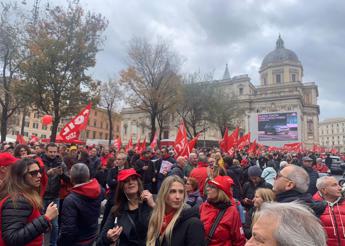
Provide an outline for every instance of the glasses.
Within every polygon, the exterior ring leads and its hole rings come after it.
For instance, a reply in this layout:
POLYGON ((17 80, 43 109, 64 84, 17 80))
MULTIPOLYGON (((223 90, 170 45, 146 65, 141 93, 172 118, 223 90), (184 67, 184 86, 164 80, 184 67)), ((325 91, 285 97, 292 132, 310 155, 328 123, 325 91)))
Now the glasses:
POLYGON ((285 176, 280 173, 278 173, 275 179, 276 179, 276 180, 280 178, 284 178, 290 181, 291 181, 291 179, 285 176))
POLYGON ((37 174, 42 174, 42 170, 40 168, 39 170, 35 170, 27 172, 29 174, 33 177, 37 177, 39 175, 37 174))

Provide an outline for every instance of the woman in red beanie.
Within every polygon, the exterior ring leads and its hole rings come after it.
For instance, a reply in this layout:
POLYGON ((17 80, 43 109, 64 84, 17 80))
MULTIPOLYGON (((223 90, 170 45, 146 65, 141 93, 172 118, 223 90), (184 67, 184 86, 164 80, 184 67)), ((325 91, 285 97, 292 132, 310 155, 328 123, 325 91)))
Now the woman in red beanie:
POLYGON ((152 195, 149 191, 143 189, 143 185, 139 174, 132 168, 130 169, 126 169, 119 171, 117 178, 118 182, 115 195, 115 202, 100 235, 99 239, 97 243, 98 246, 113 245, 123 246, 128 245, 145 245, 148 224, 152 209, 155 205, 152 195))
POLYGON ((245 245, 245 237, 243 231, 239 213, 236 207, 235 201, 233 198, 231 188, 233 184, 233 180, 227 176, 218 176, 214 179, 208 181, 207 194, 207 201, 200 205, 200 218, 204 225, 206 239, 207 245, 218 246, 241 246, 245 245))

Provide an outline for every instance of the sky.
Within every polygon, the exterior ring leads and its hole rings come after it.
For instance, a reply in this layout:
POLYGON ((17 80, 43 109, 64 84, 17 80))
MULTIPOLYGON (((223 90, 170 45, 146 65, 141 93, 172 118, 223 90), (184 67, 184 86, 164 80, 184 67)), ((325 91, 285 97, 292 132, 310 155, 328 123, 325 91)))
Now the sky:
MULTIPOLYGON (((337 117, 345 117, 345 78, 344 74, 345 68, 345 1, 332 0, 221 0, 90 0, 80 0, 80 4, 86 9, 96 13, 100 13, 108 19, 109 25, 104 34, 106 38, 101 51, 97 56, 97 65, 89 71, 95 79, 104 80, 118 76, 119 72, 127 66, 126 59, 126 51, 129 40, 134 37, 145 37, 153 41, 159 37, 169 41, 173 48, 184 59, 181 68, 181 73, 191 73, 199 71, 203 73, 214 73, 214 79, 221 79, 224 72, 225 66, 228 62, 231 76, 248 74, 253 85, 259 85, 259 69, 264 56, 274 49, 277 38, 280 33, 287 48, 296 53, 304 68, 304 75, 303 82, 315 82, 318 86, 319 95, 318 100, 320 107, 320 120, 337 117)), ((53 0, 54 4, 65 0, 53 0)), ((41 0, 41 4, 47 1, 41 0)))

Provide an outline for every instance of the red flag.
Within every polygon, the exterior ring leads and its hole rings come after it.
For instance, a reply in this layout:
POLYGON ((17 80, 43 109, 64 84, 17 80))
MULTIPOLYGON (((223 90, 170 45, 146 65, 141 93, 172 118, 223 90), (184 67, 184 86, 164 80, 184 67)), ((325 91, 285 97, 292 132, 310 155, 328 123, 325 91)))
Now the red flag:
POLYGON ((132 134, 127 144, 125 150, 127 154, 128 150, 132 149, 133 147, 132 138, 132 134))
POLYGON ((222 138, 219 142, 220 149, 224 152, 227 151, 227 147, 228 133, 228 128, 225 129, 223 140, 222 138))
POLYGON ((227 153, 231 156, 229 157, 234 157, 235 152, 234 147, 231 147, 228 151, 227 153))
POLYGON ((63 127, 59 134, 62 138, 63 140, 68 141, 75 140, 79 139, 80 131, 86 128, 91 108, 91 101, 82 111, 67 124, 63 127))
POLYGON ((302 152, 303 148, 303 147, 302 143, 298 142, 295 143, 285 144, 284 143, 283 149, 287 151, 302 152))
POLYGON ((118 152, 121 148, 122 146, 122 144, 121 137, 117 137, 114 141, 114 145, 116 148, 118 152))
POLYGON ((241 150, 246 146, 250 144, 250 132, 246 134, 241 137, 238 141, 238 149, 241 150))
POLYGON ((257 144, 256 143, 256 138, 252 144, 251 142, 249 149, 248 150, 248 154, 255 154, 256 152, 256 148, 257 144))
POLYGON ((145 137, 142 144, 141 145, 139 153, 140 151, 140 153, 146 149, 146 135, 145 137))
POLYGON ((26 142, 23 136, 19 134, 17 134, 16 138, 16 142, 18 142, 20 144, 26 144, 26 142))
POLYGON ((338 153, 337 149, 333 148, 329 151, 334 155, 336 155, 338 153))
POLYGON ((190 151, 194 148, 196 143, 198 140, 200 133, 198 133, 197 136, 194 137, 189 143, 189 151, 190 151))
POLYGON ((32 135, 31 138, 30 143, 40 142, 39 141, 40 139, 35 135, 32 135))
POLYGON ((154 138, 151 143, 150 146, 150 147, 152 150, 152 151, 156 148, 157 144, 157 137, 158 139, 157 133, 155 133, 154 138))
POLYGON ((188 147, 189 147, 188 143, 186 130, 183 122, 182 120, 179 126, 177 134, 174 145, 175 153, 176 151, 177 156, 181 156, 188 157, 189 153, 189 151, 188 147))
POLYGON ((141 148, 140 139, 140 135, 138 135, 136 147, 135 145, 135 151, 136 153, 140 153, 141 148))
POLYGON ((239 127, 238 127, 231 133, 230 137, 229 135, 226 142, 227 144, 227 150, 229 150, 231 148, 236 146, 238 141, 239 129, 239 127))

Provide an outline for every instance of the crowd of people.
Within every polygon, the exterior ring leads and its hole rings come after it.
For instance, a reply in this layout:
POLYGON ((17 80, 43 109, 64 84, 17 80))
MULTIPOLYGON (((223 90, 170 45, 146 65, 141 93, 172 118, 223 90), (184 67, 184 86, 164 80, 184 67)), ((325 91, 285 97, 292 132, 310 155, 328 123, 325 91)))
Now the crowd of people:
POLYGON ((163 147, 155 150, 148 148, 139 153, 131 150, 108 148, 100 146, 71 146, 34 143, 30 145, 17 144, 3 145, 0 157, 0 246, 41 245, 101 245, 213 245, 244 246, 261 245, 322 246, 345 245, 345 205, 342 190, 334 176, 330 175, 329 168, 316 153, 263 152, 257 155, 247 154, 246 150, 236 151, 232 157, 215 148, 194 148, 188 157, 176 156, 172 148, 163 147))

